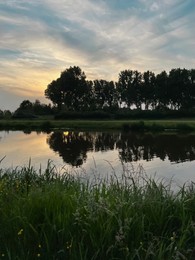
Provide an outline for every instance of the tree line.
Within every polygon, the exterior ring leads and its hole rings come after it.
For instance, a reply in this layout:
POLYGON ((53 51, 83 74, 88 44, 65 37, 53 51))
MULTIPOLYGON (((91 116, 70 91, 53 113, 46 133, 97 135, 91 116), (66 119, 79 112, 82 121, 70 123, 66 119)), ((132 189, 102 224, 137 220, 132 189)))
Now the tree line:
POLYGON ((117 118, 128 117, 136 118, 141 117, 158 117, 164 113, 168 114, 172 117, 180 115, 183 116, 195 116, 195 69, 188 70, 179 68, 173 69, 168 72, 164 71, 156 75, 152 71, 140 72, 136 70, 124 70, 119 73, 117 82, 102 79, 88 80, 84 72, 77 66, 72 66, 61 72, 60 77, 50 83, 45 90, 45 97, 51 101, 52 105, 44 104, 37 100, 33 102, 25 99, 13 113, 8 110, 4 111, 0 110, 0 118, 19 118, 32 117, 38 115, 58 115, 63 114, 63 118, 78 118, 76 117, 87 118, 93 117, 100 118, 108 118, 112 112, 111 117, 117 118))
POLYGON ((38 99, 34 101, 36 102, 32 102, 28 100, 26 100, 22 101, 18 108, 13 112, 12 112, 9 110, 4 110, 4 111, 0 109, 0 119, 20 118, 33 118, 37 116, 45 115, 49 115, 54 114, 54 108, 50 105, 52 104, 45 104, 41 103, 38 99))
POLYGON ((168 73, 164 71, 156 75, 152 71, 140 72, 136 70, 125 70, 120 72, 118 78, 118 82, 103 80, 105 79, 95 80, 87 80, 84 72, 79 67, 75 66, 67 69, 61 73, 60 77, 50 83, 45 90, 45 97, 52 101, 53 105, 58 108, 59 111, 87 111, 104 110, 109 109, 113 111, 122 108, 126 108, 130 109, 134 108, 140 110, 172 110, 191 109, 195 107, 195 69, 188 70, 179 68, 173 69, 168 73))

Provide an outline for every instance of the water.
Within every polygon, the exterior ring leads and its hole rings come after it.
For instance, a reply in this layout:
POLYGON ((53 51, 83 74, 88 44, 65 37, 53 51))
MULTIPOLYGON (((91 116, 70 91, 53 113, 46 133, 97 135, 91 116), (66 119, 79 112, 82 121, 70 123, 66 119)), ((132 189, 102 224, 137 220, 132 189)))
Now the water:
POLYGON ((121 175, 124 168, 132 170, 142 166, 147 174, 168 180, 172 179, 178 185, 182 185, 186 182, 195 181, 195 135, 179 134, 168 133, 160 134, 127 133, 113 132, 66 132, 58 131, 49 133, 35 132, 25 133, 21 131, 0 131, 0 159, 5 156, 1 163, 1 168, 14 168, 18 166, 27 166, 29 163, 37 169, 42 168, 46 168, 48 160, 51 160, 54 165, 59 169, 64 169, 70 172, 81 172, 87 176, 94 176, 105 177, 113 172, 117 175, 121 175))

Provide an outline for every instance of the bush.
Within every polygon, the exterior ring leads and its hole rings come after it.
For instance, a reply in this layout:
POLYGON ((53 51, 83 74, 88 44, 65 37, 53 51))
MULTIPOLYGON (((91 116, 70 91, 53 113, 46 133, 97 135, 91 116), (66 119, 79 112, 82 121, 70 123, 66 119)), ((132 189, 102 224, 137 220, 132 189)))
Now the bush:
POLYGON ((20 112, 15 112, 12 117, 14 119, 34 119, 39 118, 35 115, 30 113, 20 112))
POLYGON ((112 118, 112 114, 108 113, 109 112, 100 111, 84 112, 75 112, 69 111, 71 112, 63 112, 59 114, 58 114, 53 118, 58 119, 71 119, 69 120, 76 119, 110 119, 112 118))

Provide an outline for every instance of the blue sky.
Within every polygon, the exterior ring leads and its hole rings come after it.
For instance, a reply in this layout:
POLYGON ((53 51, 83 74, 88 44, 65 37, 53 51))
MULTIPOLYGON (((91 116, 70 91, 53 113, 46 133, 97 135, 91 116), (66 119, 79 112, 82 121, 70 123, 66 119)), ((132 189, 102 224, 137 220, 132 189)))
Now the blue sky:
POLYGON ((164 70, 168 71, 173 68, 195 68, 195 34, 194 30, 195 10, 195 0, 189 0, 73 0, 0 0, 0 109, 9 109, 13 112, 25 98, 33 101, 38 99, 45 103, 44 91, 49 83, 60 75, 61 71, 74 65, 79 66, 85 72, 88 79, 98 79, 117 80, 119 72, 125 69, 138 70, 142 72, 149 70, 158 73, 164 70))

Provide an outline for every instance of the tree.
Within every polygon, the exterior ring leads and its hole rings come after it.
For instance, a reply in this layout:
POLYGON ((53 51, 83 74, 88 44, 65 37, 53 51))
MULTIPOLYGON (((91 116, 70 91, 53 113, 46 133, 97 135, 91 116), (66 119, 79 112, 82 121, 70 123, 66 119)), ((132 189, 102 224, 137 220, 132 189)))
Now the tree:
POLYGON ((52 111, 52 109, 50 103, 49 105, 43 104, 37 99, 33 104, 33 111, 35 115, 46 115, 54 113, 52 111))
POLYGON ((61 89, 61 79, 59 78, 56 80, 54 80, 48 85, 46 90, 45 91, 45 97, 51 100, 55 107, 56 105, 60 111, 62 106, 63 101, 63 97, 61 89))
POLYGON ((26 100, 22 101, 19 107, 20 110, 27 111, 31 111, 32 109, 32 102, 29 101, 29 100, 26 100))
POLYGON ((135 105, 137 109, 141 109, 142 100, 141 99, 141 92, 142 78, 142 74, 136 70, 134 71, 133 72, 132 92, 132 96, 133 102, 135 105))
POLYGON ((33 107, 33 103, 28 100, 23 100, 25 101, 22 101, 19 107, 20 108, 17 108, 13 115, 13 118, 31 118, 33 117, 34 119, 33 107))
POLYGON ((189 107, 189 106, 191 102, 190 84, 189 75, 189 71, 185 69, 181 69, 179 68, 177 69, 172 69, 169 73, 169 88, 168 95, 170 99, 171 107, 176 109, 185 108, 189 107))
POLYGON ((117 86, 119 94, 120 105, 127 105, 127 107, 130 107, 132 105, 130 92, 130 88, 132 80, 132 71, 130 70, 125 70, 120 72, 117 86))
POLYGON ((156 85, 155 92, 158 108, 163 109, 165 109, 169 107, 170 97, 168 95, 169 89, 168 80, 168 76, 166 72, 167 71, 164 71, 162 72, 156 76, 156 85))
POLYGON ((107 107, 111 109, 117 109, 118 107, 118 97, 116 88, 116 84, 112 81, 109 82, 107 81, 104 88, 103 93, 104 91, 105 101, 106 99, 105 103, 105 107, 107 107))
POLYGON ((145 109, 148 110, 149 106, 150 106, 154 107, 156 103, 155 87, 156 81, 155 74, 153 72, 149 71, 145 72, 144 72, 142 76, 142 80, 141 95, 141 99, 142 101, 145 105, 145 109))
POLYGON ((133 104, 134 106, 135 104, 136 108, 141 109, 141 79, 142 81, 141 73, 137 71, 127 70, 123 70, 125 71, 120 72, 117 87, 119 94, 119 101, 121 105, 122 103, 126 105, 130 108, 133 104))
POLYGON ((62 105, 68 110, 82 110, 84 104, 83 103, 88 90, 88 85, 86 81, 86 77, 84 72, 78 67, 74 66, 69 68, 62 72, 60 78, 59 78, 55 81, 53 81, 50 83, 45 91, 45 96, 51 100, 54 104, 55 106, 56 104, 60 110, 62 107, 62 105))
POLYGON ((12 116, 12 114, 10 110, 4 110, 3 115, 4 113, 4 118, 7 119, 11 118, 12 116))
POLYGON ((0 118, 1 120, 4 116, 4 114, 2 110, 0 110, 0 118))
POLYGON ((190 89, 191 101, 191 108, 195 108, 195 69, 191 69, 189 72, 190 89))

